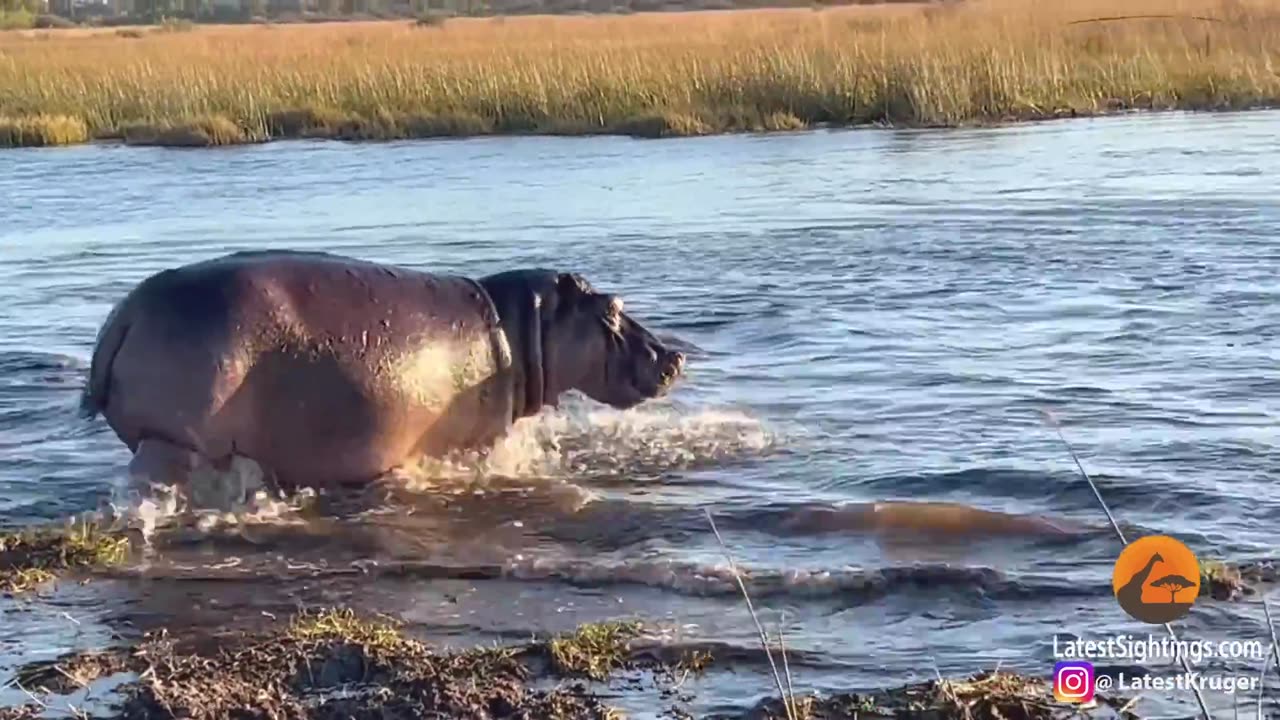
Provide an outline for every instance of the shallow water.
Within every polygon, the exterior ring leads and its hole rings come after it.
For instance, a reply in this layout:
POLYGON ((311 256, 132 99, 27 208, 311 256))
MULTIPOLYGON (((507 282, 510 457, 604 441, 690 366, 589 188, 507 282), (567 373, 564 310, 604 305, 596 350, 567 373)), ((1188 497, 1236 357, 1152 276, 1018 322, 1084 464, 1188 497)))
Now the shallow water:
MULTIPOLYGON (((437 643, 513 640, 619 614, 667 620, 670 642, 715 642, 734 668, 691 683, 695 715, 744 708, 769 692, 763 655, 703 510, 712 512, 769 625, 783 616, 798 687, 863 690, 1001 666, 1050 676, 1055 632, 1093 638, 1164 631, 1129 620, 1110 594, 1110 570, 1119 549, 1093 494, 1038 409, 1051 409, 1128 535, 1174 533, 1203 558, 1270 559, 1276 544, 1280 335, 1279 113, 1130 117, 977 130, 856 131, 652 141, 611 138, 529 138, 352 145, 302 142, 199 152, 108 147, 5 151, 0 163, 0 524, 30 522, 95 509, 122 480, 128 453, 100 420, 82 422, 74 413, 95 332, 112 303, 149 272, 238 249, 285 247, 327 250, 416 267, 479 274, 532 263, 579 271, 599 286, 620 292, 639 319, 690 348, 690 375, 670 398, 624 414, 579 401, 523 425, 488 469, 426 467, 345 509, 302 501, 216 522, 158 529, 152 555, 122 572, 34 604, 0 600, 0 686, 12 665, 160 627, 248 625, 307 606, 340 603, 399 615, 437 643), (1078 531, 998 533, 990 521, 938 538, 904 522, 873 522, 859 508, 886 500, 945 502, 1009 514, 1038 514, 1078 531)), ((1230 604, 1201 600, 1178 627, 1184 638, 1257 639, 1264 631, 1260 604, 1253 598, 1230 604)), ((1148 692, 1138 709, 1145 714, 1192 712, 1191 694, 1148 692)), ((1252 717, 1255 698, 1208 693, 1209 703, 1252 717)), ((621 699, 632 717, 653 717, 653 705, 621 699)), ((1249 658, 1226 665, 1256 675, 1261 663, 1249 658)))

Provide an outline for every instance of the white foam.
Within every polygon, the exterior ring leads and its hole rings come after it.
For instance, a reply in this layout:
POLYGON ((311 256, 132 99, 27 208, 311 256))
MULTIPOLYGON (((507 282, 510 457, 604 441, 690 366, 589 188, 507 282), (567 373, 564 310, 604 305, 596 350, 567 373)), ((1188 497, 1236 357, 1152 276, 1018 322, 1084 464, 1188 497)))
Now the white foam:
POLYGON ((661 470, 729 460, 746 455, 756 455, 770 447, 776 440, 759 421, 740 412, 711 409, 685 414, 671 408, 649 408, 624 411, 598 408, 573 408, 549 414, 542 420, 543 431, 559 445, 566 471, 598 473, 602 470, 661 470))
POLYGON ((275 496, 265 482, 262 468, 251 459, 236 456, 227 472, 205 467, 192 472, 184 486, 153 486, 149 494, 142 496, 132 495, 123 502, 113 500, 112 509, 117 518, 140 530, 148 543, 158 528, 168 526, 180 519, 190 520, 200 531, 209 532, 220 527, 254 524, 278 524, 285 522, 316 494, 307 488, 289 497, 275 496))
MULTIPOLYGON (((633 476, 757 455, 778 441, 760 421, 736 410, 705 409, 688 412, 657 403, 621 412, 571 395, 563 405, 519 422, 487 452, 460 452, 443 459, 425 458, 389 474, 381 480, 413 492, 461 495, 505 494, 514 491, 546 497, 559 507, 575 512, 598 497, 581 483, 587 479, 624 473, 633 476)), ((236 457, 229 471, 202 470, 193 474, 186 488, 156 488, 152 495, 126 503, 125 514, 140 524, 146 538, 181 515, 196 519, 197 527, 208 530, 227 525, 288 522, 315 493, 309 491, 282 498, 271 493, 256 462, 236 457)))
POLYGON ((487 453, 457 453, 444 460, 427 458, 394 474, 395 481, 411 491, 455 494, 499 492, 516 487, 559 496, 560 503, 576 510, 595 499, 596 494, 581 484, 586 479, 619 474, 640 475, 705 463, 720 463, 737 457, 758 455, 778 441, 760 421, 741 412, 713 409, 685 413, 673 408, 654 405, 620 411, 572 396, 558 408, 549 408, 534 417, 522 419, 487 453))

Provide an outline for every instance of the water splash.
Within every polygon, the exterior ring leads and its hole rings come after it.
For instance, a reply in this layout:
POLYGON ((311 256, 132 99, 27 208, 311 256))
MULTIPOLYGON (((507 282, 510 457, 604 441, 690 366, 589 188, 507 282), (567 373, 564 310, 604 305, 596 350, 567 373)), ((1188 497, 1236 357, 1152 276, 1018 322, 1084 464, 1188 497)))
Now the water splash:
POLYGON ((315 496, 315 490, 305 488, 287 495, 269 486, 262 468, 252 459, 235 456, 226 472, 204 466, 192 472, 185 485, 153 485, 146 495, 117 487, 110 504, 115 519, 138 529, 148 544, 159 529, 188 524, 201 533, 209 533, 219 529, 258 524, 276 524, 299 521, 297 515, 315 496))
POLYGON ((560 451, 562 468, 567 474, 597 475, 606 474, 657 474, 664 471, 730 464, 766 453, 781 442, 781 438, 758 420, 740 411, 709 408, 685 414, 673 407, 657 407, 622 412, 608 408, 568 408, 546 416, 540 428, 550 442, 560 451))
POLYGON ((592 493, 576 484, 585 479, 625 475, 630 478, 701 466, 720 466, 765 453, 780 443, 780 438, 759 420, 739 411, 710 408, 689 412, 668 406, 653 406, 620 411, 573 398, 559 407, 519 421, 490 451, 457 453, 444 459, 422 458, 413 467, 398 472, 399 479, 413 489, 436 491, 473 491, 500 481, 556 481, 579 488, 585 502, 592 493))
MULTIPOLYGON (((779 438, 761 422, 740 411, 708 408, 689 411, 669 406, 652 406, 619 411, 573 397, 560 407, 520 421, 489 450, 456 452, 443 458, 422 457, 376 481, 381 488, 434 496, 491 495, 534 495, 564 511, 577 512, 599 497, 585 481, 619 476, 635 479, 693 467, 718 466, 758 456, 779 444, 779 438)), ((309 488, 288 495, 270 486, 257 462, 237 456, 227 472, 205 468, 193 473, 185 487, 155 487, 148 496, 131 498, 123 504, 123 513, 149 538, 159 529, 180 521, 204 532, 250 524, 297 522, 318 494, 309 488)), ((386 505, 366 509, 373 513, 388 511, 386 505)))

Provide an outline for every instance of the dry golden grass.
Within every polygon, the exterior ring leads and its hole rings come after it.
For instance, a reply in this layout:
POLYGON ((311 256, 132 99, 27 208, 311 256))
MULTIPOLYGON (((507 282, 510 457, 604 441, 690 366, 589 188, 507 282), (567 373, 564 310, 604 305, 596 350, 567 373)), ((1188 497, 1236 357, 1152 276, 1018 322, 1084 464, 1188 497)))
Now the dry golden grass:
POLYGON ((39 146, 51 146, 83 143, 89 139, 89 130, 82 118, 63 115, 48 115, 38 114, 16 118, 0 116, 0 147, 39 146))
POLYGON ((872 123, 931 126, 1090 114, 1125 108, 1231 109, 1275 104, 1280 95, 1280 5, 1262 0, 1135 0, 1124 5, 1124 14, 1172 14, 1180 17, 1072 24, 1076 20, 1118 14, 1111 0, 970 0, 961 3, 813 10, 773 10, 613 16, 450 20, 444 27, 416 27, 410 22, 272 26, 201 27, 186 33, 149 32, 125 39, 112 30, 0 34, 0 117, 63 116, 82 121, 94 137, 130 137, 133 142, 217 144, 285 137, 372 139, 496 133, 625 133, 654 136, 872 123), (1222 22, 1194 21, 1189 15, 1217 18, 1222 22))
POLYGON ((121 136, 127 144, 179 147, 202 147, 236 145, 266 138, 263 133, 252 134, 235 122, 222 115, 207 115, 190 119, 165 119, 152 122, 131 123, 122 128, 121 136))

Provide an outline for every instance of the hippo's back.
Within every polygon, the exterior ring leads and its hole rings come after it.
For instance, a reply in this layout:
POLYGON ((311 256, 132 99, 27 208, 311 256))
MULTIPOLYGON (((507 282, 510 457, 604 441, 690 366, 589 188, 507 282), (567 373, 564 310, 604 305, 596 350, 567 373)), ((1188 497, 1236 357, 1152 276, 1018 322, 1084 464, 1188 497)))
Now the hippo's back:
POLYGON ((150 434, 193 448, 214 459, 236 452, 302 482, 374 474, 394 465, 439 434, 455 442, 481 430, 505 399, 497 387, 510 361, 494 308, 481 287, 469 278, 397 268, 325 253, 282 251, 241 252, 161 272, 140 283, 119 313, 128 328, 111 368, 109 398, 103 414, 126 443, 150 434))
POLYGON ((172 323, 174 332, 204 333, 231 324, 248 323, 261 329, 269 326, 342 343, 348 334, 383 327, 386 338, 396 337, 395 329, 410 332, 430 329, 437 325, 498 323, 480 285, 467 278, 394 267, 327 253, 271 250, 241 252, 164 271, 145 279, 135 291, 152 321, 172 323))

